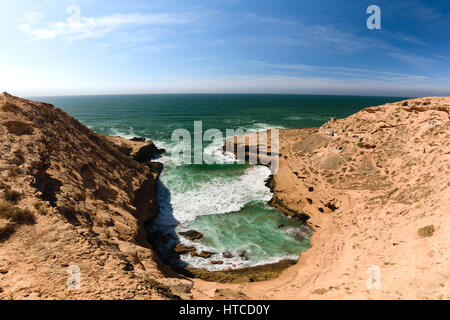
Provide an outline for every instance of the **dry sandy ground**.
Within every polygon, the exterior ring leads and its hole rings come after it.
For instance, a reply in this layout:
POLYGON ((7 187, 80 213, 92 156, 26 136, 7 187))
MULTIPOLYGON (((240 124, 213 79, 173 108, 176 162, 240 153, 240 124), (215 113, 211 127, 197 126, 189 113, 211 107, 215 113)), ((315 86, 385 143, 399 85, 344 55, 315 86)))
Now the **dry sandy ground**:
POLYGON ((240 294, 252 299, 450 299, 450 120, 450 98, 422 98, 365 109, 345 119, 332 120, 317 129, 310 128, 282 130, 280 134, 280 167, 274 178, 274 197, 272 204, 293 215, 304 213, 310 216, 308 222, 315 230, 312 240, 312 248, 301 255, 297 264, 285 270, 278 279, 265 282, 225 285, 196 280, 193 293, 195 298, 209 298, 222 291, 225 297, 236 298, 240 294))

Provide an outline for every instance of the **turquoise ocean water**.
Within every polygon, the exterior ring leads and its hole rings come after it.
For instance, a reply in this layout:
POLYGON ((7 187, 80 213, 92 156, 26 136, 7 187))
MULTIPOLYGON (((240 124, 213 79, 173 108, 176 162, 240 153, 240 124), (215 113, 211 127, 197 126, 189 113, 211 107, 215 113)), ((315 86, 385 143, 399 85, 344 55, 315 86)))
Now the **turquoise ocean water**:
MULTIPOLYGON (((381 97, 292 95, 276 95, 172 94, 168 95, 127 95, 56 97, 40 97, 34 99, 51 103, 62 109, 96 132, 127 137, 142 136, 154 141, 157 146, 167 149, 167 154, 156 160, 164 163, 165 167, 159 183, 159 200, 161 211, 153 226, 147 228, 152 237, 159 237, 161 245, 157 249, 163 259, 176 264, 202 267, 212 270, 243 267, 274 262, 287 258, 297 259, 299 253, 309 248, 309 230, 299 222, 288 218, 265 203, 272 197, 264 182, 271 172, 267 167, 242 164, 183 164, 171 157, 171 151, 178 142, 171 141, 172 131, 183 128, 193 132, 195 121, 203 121, 203 131, 213 128, 221 130, 225 134, 226 129, 243 129, 247 132, 255 132, 270 128, 292 128, 321 125, 332 117, 345 117, 365 107, 396 101, 403 98, 381 97), (184 255, 179 258, 171 253, 170 248, 178 241, 195 246, 198 251, 202 250, 216 253, 209 259, 184 255), (188 241, 176 233, 191 229, 202 232, 204 236, 201 240, 188 241), (224 260, 224 265, 212 265, 209 260, 224 260), (222 252, 230 252, 233 258, 222 258, 222 252)), ((211 146, 209 142, 204 145, 205 157, 221 153, 216 146, 211 146)))

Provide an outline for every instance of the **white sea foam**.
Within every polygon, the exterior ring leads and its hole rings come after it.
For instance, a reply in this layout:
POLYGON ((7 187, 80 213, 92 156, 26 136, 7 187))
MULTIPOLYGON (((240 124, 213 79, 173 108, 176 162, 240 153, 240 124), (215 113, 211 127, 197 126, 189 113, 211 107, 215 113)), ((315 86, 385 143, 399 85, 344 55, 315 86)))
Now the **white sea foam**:
POLYGON ((118 136, 123 137, 127 139, 131 139, 136 136, 135 132, 134 134, 134 129, 133 127, 129 127, 128 130, 124 131, 125 130, 120 130, 114 127, 112 127, 108 130, 110 130, 110 135, 114 136, 118 136))
MULTIPOLYGON (((162 162, 165 166, 159 185, 158 196, 160 207, 160 213, 154 222, 153 229, 177 233, 189 229, 189 223, 195 220, 198 216, 230 213, 240 211, 248 203, 254 201, 268 202, 272 196, 269 189, 265 185, 265 181, 271 173, 269 168, 262 166, 254 166, 249 168, 240 176, 233 175, 227 176, 212 173, 211 177, 205 179, 202 185, 196 180, 195 174, 191 176, 180 167, 183 163, 178 159, 170 156, 179 142, 152 140, 158 147, 166 149, 167 153, 154 161, 162 162)), ((201 251, 218 252, 209 259, 198 257, 193 257, 187 254, 180 256, 180 259, 189 265, 213 271, 231 268, 235 269, 277 262, 284 259, 297 259, 298 255, 286 255, 251 257, 251 247, 256 244, 247 243, 241 248, 234 248, 232 252, 233 258, 223 258, 221 253, 229 249, 219 245, 213 248, 198 242, 192 242, 182 237, 178 239, 173 239, 161 244, 166 252, 171 252, 171 247, 179 241, 186 245, 194 245, 198 253, 201 251), (243 260, 238 254, 244 250, 250 255, 250 260, 243 260), (225 261, 222 265, 212 265, 210 260, 218 260, 225 261)), ((234 154, 223 154, 221 141, 204 147, 203 154, 204 159, 214 159, 216 163, 228 163, 235 159, 234 154)), ((280 127, 264 123, 255 123, 243 129, 247 132, 257 132, 280 127)), ((259 251, 261 255, 261 247, 259 251)))
MULTIPOLYGON (((173 191, 169 194, 165 190, 160 190, 160 199, 161 211, 156 223, 167 224, 174 224, 174 219, 181 223, 195 220, 196 217, 201 215, 218 214, 236 212, 243 208, 246 204, 252 201, 267 201, 271 199, 271 195, 270 191, 265 185, 264 181, 270 174, 270 169, 262 166, 248 168, 242 176, 234 177, 216 177, 206 182, 198 188, 193 189, 178 193, 173 191)), ((164 177, 162 179, 164 183, 164 177)))
POLYGON ((286 120, 292 120, 299 121, 297 120, 302 120, 306 119, 304 117, 296 116, 290 116, 292 117, 287 117, 286 120))
POLYGON ((211 161, 207 163, 225 164, 228 163, 233 163, 236 159, 235 155, 233 153, 227 152, 224 153, 222 148, 224 144, 225 140, 224 141, 217 143, 212 143, 204 148, 203 153, 203 157, 204 161, 211 161))
POLYGON ((286 127, 280 126, 264 123, 255 123, 245 128, 245 131, 251 133, 256 132, 260 132, 265 131, 271 129, 283 129, 286 127))
MULTIPOLYGON (((269 264, 276 263, 282 260, 288 259, 293 260, 298 260, 298 255, 281 255, 277 256, 265 257, 263 259, 253 260, 248 260, 246 261, 239 257, 238 252, 232 252, 233 256, 232 258, 223 258, 221 252, 219 252, 208 259, 206 259, 199 257, 193 257, 189 255, 181 255, 181 260, 192 266, 199 268, 203 268, 210 271, 215 271, 226 270, 230 268, 235 269, 239 269, 243 268, 269 264), (215 265, 211 264, 211 260, 219 260, 225 262, 221 265, 215 265)), ((197 243, 195 247, 199 247, 197 243)), ((207 249, 204 251, 208 251, 207 249)))

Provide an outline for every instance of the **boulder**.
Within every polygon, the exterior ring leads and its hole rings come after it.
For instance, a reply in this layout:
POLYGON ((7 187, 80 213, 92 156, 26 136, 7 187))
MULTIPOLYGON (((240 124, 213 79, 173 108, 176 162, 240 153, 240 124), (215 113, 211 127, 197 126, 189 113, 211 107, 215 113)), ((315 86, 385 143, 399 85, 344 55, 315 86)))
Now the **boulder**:
POLYGON ((202 238, 203 236, 203 234, 197 231, 193 230, 189 230, 184 232, 179 232, 179 234, 187 239, 192 241, 193 240, 197 240, 202 238))
POLYGON ((223 258, 228 258, 228 259, 233 257, 233 254, 231 253, 232 252, 226 251, 222 253, 223 258))
POLYGON ((194 252, 197 250, 192 246, 187 246, 181 243, 179 243, 173 248, 173 252, 177 254, 185 254, 190 252, 194 252))
POLYGON ((190 255, 194 257, 200 257, 205 259, 209 258, 214 254, 215 254, 214 252, 202 251, 199 253, 198 253, 194 251, 195 252, 191 252, 190 255))
POLYGON ((239 254, 239 256, 240 258, 246 261, 248 260, 248 258, 245 250, 243 251, 239 254))

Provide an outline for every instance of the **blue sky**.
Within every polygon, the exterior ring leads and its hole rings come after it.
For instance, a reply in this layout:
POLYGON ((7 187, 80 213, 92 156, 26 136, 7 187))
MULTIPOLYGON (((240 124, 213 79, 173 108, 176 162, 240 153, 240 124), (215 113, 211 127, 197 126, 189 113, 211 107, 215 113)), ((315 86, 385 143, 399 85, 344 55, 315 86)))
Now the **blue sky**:
POLYGON ((395 0, 385 1, 316 0, 312 1, 294 0, 208 0, 204 1, 184 0, 130 0, 126 1, 108 0, 3 0, 0 7, 0 90, 26 96, 129 93, 298 93, 415 96, 430 95, 450 95, 450 1, 395 0), (381 30, 368 30, 366 9, 371 3, 381 7, 381 30))

